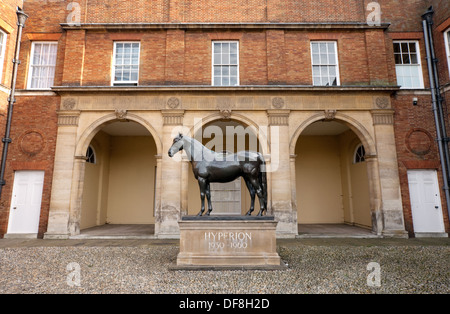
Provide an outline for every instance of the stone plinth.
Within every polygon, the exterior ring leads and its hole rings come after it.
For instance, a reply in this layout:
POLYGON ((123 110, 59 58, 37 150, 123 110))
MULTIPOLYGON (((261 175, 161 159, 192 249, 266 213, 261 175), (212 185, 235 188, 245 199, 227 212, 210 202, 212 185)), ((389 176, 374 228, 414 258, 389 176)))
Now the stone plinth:
POLYGON ((224 268, 229 267, 234 268, 238 267, 251 268, 274 268, 281 267, 281 261, 276 249, 276 229, 277 223, 273 217, 245 217, 238 216, 234 217, 185 217, 179 222, 180 234, 180 250, 177 260, 177 267, 193 268, 198 267, 224 268))

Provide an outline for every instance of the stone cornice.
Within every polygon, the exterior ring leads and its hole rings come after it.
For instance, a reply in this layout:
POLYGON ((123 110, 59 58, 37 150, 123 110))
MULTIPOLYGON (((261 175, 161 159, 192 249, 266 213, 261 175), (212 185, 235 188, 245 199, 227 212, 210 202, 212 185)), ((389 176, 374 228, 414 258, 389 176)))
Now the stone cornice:
POLYGON ((121 92, 152 92, 171 91, 194 92, 218 92, 223 91, 227 92, 250 91, 292 91, 315 92, 388 92, 393 93, 399 90, 399 86, 377 86, 373 85, 361 86, 322 86, 300 85, 246 85, 225 87, 221 86, 199 85, 150 85, 148 86, 53 86, 51 90, 57 93, 71 92, 69 93, 80 92, 104 92, 108 93, 121 92))
POLYGON ((322 29, 330 30, 337 29, 388 29, 391 23, 383 23, 378 26, 371 26, 363 22, 325 22, 311 22, 289 23, 265 23, 251 22, 249 23, 83 23, 79 24, 61 23, 61 27, 66 30, 86 29, 87 30, 140 30, 145 29, 154 30, 177 29, 185 30, 212 29, 230 30, 231 29, 287 29, 298 30, 311 29, 315 30, 322 29))

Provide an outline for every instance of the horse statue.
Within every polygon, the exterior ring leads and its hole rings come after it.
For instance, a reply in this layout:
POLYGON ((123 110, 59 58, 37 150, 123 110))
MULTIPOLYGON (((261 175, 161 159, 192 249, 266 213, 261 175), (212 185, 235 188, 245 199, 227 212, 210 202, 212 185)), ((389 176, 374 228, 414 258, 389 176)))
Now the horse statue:
POLYGON ((180 133, 174 138, 173 143, 168 152, 169 157, 173 157, 175 154, 184 149, 192 166, 193 172, 195 177, 198 181, 200 189, 201 205, 201 210, 197 216, 202 216, 205 210, 205 195, 208 202, 208 210, 206 214, 208 217, 213 209, 211 204, 210 185, 211 182, 219 182, 223 183, 230 182, 242 176, 251 195, 251 205, 249 211, 245 214, 250 217, 254 209, 255 194, 259 196, 260 210, 257 216, 262 216, 267 209, 267 183, 265 161, 262 154, 256 152, 246 151, 242 151, 234 154, 230 153, 226 154, 215 152, 205 147, 198 141, 190 137, 180 133))

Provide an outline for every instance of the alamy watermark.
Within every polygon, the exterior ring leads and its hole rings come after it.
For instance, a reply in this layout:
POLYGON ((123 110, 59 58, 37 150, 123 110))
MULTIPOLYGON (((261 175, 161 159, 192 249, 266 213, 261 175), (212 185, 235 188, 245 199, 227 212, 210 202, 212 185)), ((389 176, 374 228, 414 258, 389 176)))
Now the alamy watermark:
POLYGON ((69 272, 66 278, 66 283, 71 287, 80 287, 81 285, 81 268, 79 264, 75 262, 70 262, 72 263, 67 264, 66 269, 69 272))
POLYGON ((381 6, 378 2, 374 1, 367 4, 366 10, 370 12, 367 16, 366 21, 369 26, 381 26, 381 6))

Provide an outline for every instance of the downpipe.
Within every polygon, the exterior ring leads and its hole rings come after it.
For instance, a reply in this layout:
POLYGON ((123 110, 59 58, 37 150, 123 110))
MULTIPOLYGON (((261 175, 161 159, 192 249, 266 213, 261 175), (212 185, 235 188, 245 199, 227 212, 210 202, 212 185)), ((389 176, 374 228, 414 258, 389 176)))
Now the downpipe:
POLYGON ((450 161, 448 147, 448 140, 446 131, 445 120, 443 112, 441 94, 440 96, 438 73, 436 64, 437 62, 434 51, 432 33, 432 23, 433 25, 432 17, 434 13, 433 9, 431 6, 426 13, 422 16, 423 20, 422 23, 424 35, 426 52, 426 56, 430 85, 432 101, 432 107, 436 128, 437 139, 442 172, 444 184, 444 191, 446 199, 447 210, 450 218, 450 209, 449 172, 450 161))

